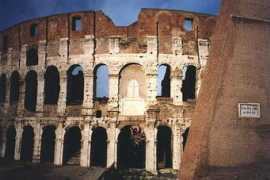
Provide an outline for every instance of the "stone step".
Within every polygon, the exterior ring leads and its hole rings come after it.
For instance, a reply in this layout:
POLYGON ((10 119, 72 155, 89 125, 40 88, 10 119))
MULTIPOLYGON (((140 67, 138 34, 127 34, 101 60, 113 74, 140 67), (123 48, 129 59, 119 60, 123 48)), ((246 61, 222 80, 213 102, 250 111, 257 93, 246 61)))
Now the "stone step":
POLYGON ((66 163, 68 165, 79 165, 80 163, 80 151, 76 152, 66 163))

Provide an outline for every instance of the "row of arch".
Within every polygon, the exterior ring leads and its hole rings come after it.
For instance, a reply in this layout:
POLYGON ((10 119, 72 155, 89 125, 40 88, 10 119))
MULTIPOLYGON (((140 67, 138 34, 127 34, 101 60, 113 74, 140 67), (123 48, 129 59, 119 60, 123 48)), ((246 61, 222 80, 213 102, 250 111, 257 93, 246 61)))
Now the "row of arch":
MULTIPOLYGON (((84 95, 84 75, 82 67, 79 65, 72 65, 67 72, 67 86, 66 105, 79 105, 83 103, 84 95)), ((59 98, 60 86, 60 78, 58 69, 54 66, 49 66, 46 71, 44 77, 45 81, 44 88, 44 104, 57 104, 59 98)), ((104 98, 108 98, 109 94, 109 78, 108 67, 104 64, 100 64, 95 68, 94 73, 94 84, 93 89, 95 99, 104 98)), ((25 108, 30 111, 36 111, 38 77, 35 71, 32 70, 27 73, 25 80, 25 108)), ((191 99, 195 99, 196 73, 196 67, 189 65, 186 69, 183 81, 182 91, 183 95, 183 101, 191 99)), ((166 97, 170 97, 170 92, 171 70, 169 65, 164 64, 159 66, 158 71, 158 81, 157 79, 158 96, 166 97)), ((19 93, 20 86, 20 76, 18 72, 14 71, 11 76, 10 81, 10 98, 9 100, 11 105, 18 103, 20 92, 19 93)), ((5 103, 7 78, 3 73, 0 78, 0 103, 5 103)))
MULTIPOLYGON (((146 142, 144 137, 144 133, 142 130, 136 128, 132 128, 132 126, 126 126, 121 129, 117 142, 117 168, 145 168, 146 142), (134 134, 138 133, 141 131, 142 139, 136 141, 134 134)), ((157 161, 157 169, 168 168, 172 168, 172 130, 167 126, 159 126, 157 129, 157 151, 156 155, 157 161)), ((91 137, 91 149, 90 162, 91 166, 106 167, 107 159, 107 138, 108 140, 106 129, 99 127, 95 127, 91 137)), ((80 153, 81 149, 81 129, 77 126, 73 126, 68 129, 65 134, 64 139, 63 160, 63 164, 79 164, 80 153)), ((47 126, 43 128, 43 132, 41 140, 41 144, 40 161, 43 162, 53 163, 54 159, 56 134, 55 133, 56 128, 53 126, 47 126)), ((21 142, 21 146, 20 159, 24 161, 32 161, 34 144, 34 129, 30 126, 25 126, 23 130, 21 142)), ((7 131, 6 136, 6 145, 5 158, 13 159, 15 151, 16 131, 15 126, 10 126, 7 131)), ((185 142, 187 137, 184 133, 183 137, 185 142)))

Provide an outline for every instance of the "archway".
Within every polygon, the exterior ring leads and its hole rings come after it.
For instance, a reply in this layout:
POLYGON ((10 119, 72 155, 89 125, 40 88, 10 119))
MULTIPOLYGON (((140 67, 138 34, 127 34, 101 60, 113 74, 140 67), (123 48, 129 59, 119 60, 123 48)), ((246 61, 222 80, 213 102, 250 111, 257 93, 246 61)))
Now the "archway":
POLYGON ((31 126, 28 126, 24 127, 22 136, 21 149, 21 160, 26 161, 32 161, 33 155, 34 138, 34 132, 32 127, 31 126))
POLYGON ((145 168, 145 147, 145 136, 143 131, 139 127, 135 126, 127 126, 123 128, 122 128, 118 137, 117 152, 117 167, 122 169, 135 168, 141 169, 145 168))
POLYGON ((84 79, 83 70, 81 66, 79 65, 72 65, 67 72, 67 101, 67 105, 80 105, 83 103, 84 93, 84 79))
POLYGON ((158 169, 167 168, 172 168, 172 145, 171 141, 172 137, 172 133, 170 128, 166 126, 160 126, 158 127, 157 136, 157 167, 158 169))
POLYGON ((103 64, 99 64, 101 65, 97 65, 94 71, 94 96, 96 99, 107 98, 108 98, 109 94, 109 74, 107 65, 103 64))
POLYGON ((6 97, 6 75, 4 74, 2 74, 0 78, 0 104, 3 103, 5 103, 6 97))
POLYGON ((188 127, 182 135, 183 141, 183 150, 185 150, 185 147, 188 139, 189 131, 190 127, 189 129, 188 127))
POLYGON ((81 141, 81 131, 79 127, 70 127, 65 134, 64 139, 64 144, 63 159, 63 163, 66 164, 78 165, 80 163, 80 159, 81 141))
POLYGON ((6 136, 6 143, 5 158, 10 159, 14 159, 15 148, 16 136, 16 130, 14 126, 10 126, 7 131, 6 136))
POLYGON ((44 99, 44 103, 47 104, 53 105, 57 104, 59 96, 60 87, 59 80, 59 73, 56 67, 54 66, 49 66, 46 71, 45 76, 44 74, 45 81, 44 92, 45 96, 44 99))
POLYGON ((99 127, 94 129, 93 130, 91 141, 91 164, 90 162, 91 166, 93 166, 106 167, 107 159, 107 136, 106 129, 99 127))
POLYGON ((166 64, 163 64, 158 67, 158 96, 165 97, 170 97, 170 77, 171 71, 170 73, 171 69, 170 66, 166 64))
POLYGON ((36 111, 37 95, 37 73, 34 71, 29 71, 26 76, 25 81, 26 81, 25 92, 25 108, 29 111, 34 112, 36 111))
POLYGON ((19 96, 20 76, 18 72, 16 71, 14 71, 11 76, 10 81, 10 105, 17 104, 18 100, 19 100, 19 96))
POLYGON ((193 100, 195 99, 196 83, 196 67, 191 65, 190 65, 186 67, 186 70, 183 82, 182 90, 183 96, 183 101, 193 100))
POLYGON ((57 129, 53 126, 46 126, 43 130, 41 146, 41 156, 40 158, 41 162, 49 162, 49 163, 53 162, 54 158, 54 154, 55 140, 56 135, 55 134, 55 129, 57 129))

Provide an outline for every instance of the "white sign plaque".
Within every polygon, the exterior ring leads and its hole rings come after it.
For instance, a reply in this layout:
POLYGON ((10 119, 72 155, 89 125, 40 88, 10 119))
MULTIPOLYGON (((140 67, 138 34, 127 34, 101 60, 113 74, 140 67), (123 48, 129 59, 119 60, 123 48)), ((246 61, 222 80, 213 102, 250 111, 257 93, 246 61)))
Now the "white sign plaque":
POLYGON ((259 118, 261 117, 260 104, 258 103, 240 103, 238 104, 239 114, 239 118, 259 118))

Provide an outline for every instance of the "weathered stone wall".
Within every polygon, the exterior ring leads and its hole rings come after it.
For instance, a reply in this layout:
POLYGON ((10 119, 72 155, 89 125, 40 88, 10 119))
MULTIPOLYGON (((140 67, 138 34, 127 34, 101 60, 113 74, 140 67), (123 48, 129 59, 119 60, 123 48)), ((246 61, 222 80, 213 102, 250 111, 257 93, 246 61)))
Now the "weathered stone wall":
MULTIPOLYGON (((63 161, 63 146, 65 133, 71 126, 78 126, 81 130, 82 137, 81 158, 80 165, 90 167, 91 135, 94 127, 105 127, 108 136, 107 163, 107 168, 117 161, 117 138, 122 128, 128 125, 139 126, 144 131, 146 138, 146 170, 156 172, 156 137, 158 125, 167 125, 172 131, 172 153, 173 169, 179 169, 182 147, 182 135, 191 122, 191 117, 194 107, 194 102, 183 102, 181 89, 185 66, 192 65, 197 68, 196 94, 199 92, 201 79, 208 57, 210 40, 215 22, 215 16, 179 11, 148 9, 143 9, 139 15, 138 21, 126 27, 116 27, 111 20, 100 11, 95 12, 91 11, 56 15, 27 21, 12 27, 2 32, 1 36, 6 37, 5 49, 2 42, 0 46, 0 74, 6 74, 8 80, 6 100, 1 107, 1 125, 4 130, 11 125, 15 126, 17 132, 16 136, 15 159, 20 159, 20 151, 23 128, 28 125, 34 128, 35 139, 33 161, 39 161, 43 129, 49 125, 56 127, 56 138, 54 164, 61 165, 63 161), (74 64, 81 65, 84 75, 84 99, 81 105, 66 105, 67 87, 67 71, 74 64), (118 90, 127 88, 127 83, 120 83, 120 72, 125 72, 125 67, 130 64, 137 64, 143 71, 143 76, 138 77, 138 81, 144 82, 144 86, 139 88, 139 97, 134 96, 126 98, 121 96, 127 92, 118 90), (54 105, 44 105, 44 74, 48 66, 54 66, 58 69, 60 77, 60 89, 58 103, 54 105), (94 97, 93 89, 94 81, 94 68, 101 64, 107 65, 109 73, 109 96, 107 101, 97 101, 94 97), (28 112, 24 107, 25 91, 25 76, 31 70, 37 72, 38 79, 36 112, 28 112), (157 97, 157 72, 160 64, 168 64, 171 69, 171 97, 157 97), (9 79, 14 71, 20 72, 20 95, 18 103, 12 106, 9 105, 9 90, 10 86, 9 79), (26 50, 33 46, 38 46, 38 65, 26 66, 26 50), (72 17, 81 17, 81 31, 72 31, 72 17), (187 33, 183 28, 183 22, 185 18, 193 18, 193 29, 187 33), (33 24, 37 25, 38 34, 33 37, 29 34, 33 24), (102 117, 96 117, 96 111, 102 111, 102 117), (139 107, 135 112, 133 104, 139 107)), ((126 74, 121 78, 131 79, 136 76, 136 71, 126 74)), ((6 139, 2 144, 2 157, 4 156, 6 139)))
POLYGON ((259 1, 240 0, 240 1, 227 0, 223 2, 220 18, 218 18, 215 32, 213 38, 213 42, 206 72, 202 84, 197 105, 194 113, 193 118, 188 145, 183 157, 183 165, 181 169, 181 180, 199 179, 206 174, 209 167, 230 167, 245 168, 245 165, 269 160, 269 115, 268 111, 269 97, 268 93, 269 91, 269 53, 270 39, 268 38, 270 34, 269 13, 269 0, 259 1), (248 118, 239 117, 238 107, 238 103, 259 103, 260 107, 261 117, 257 118, 248 117, 248 118))

